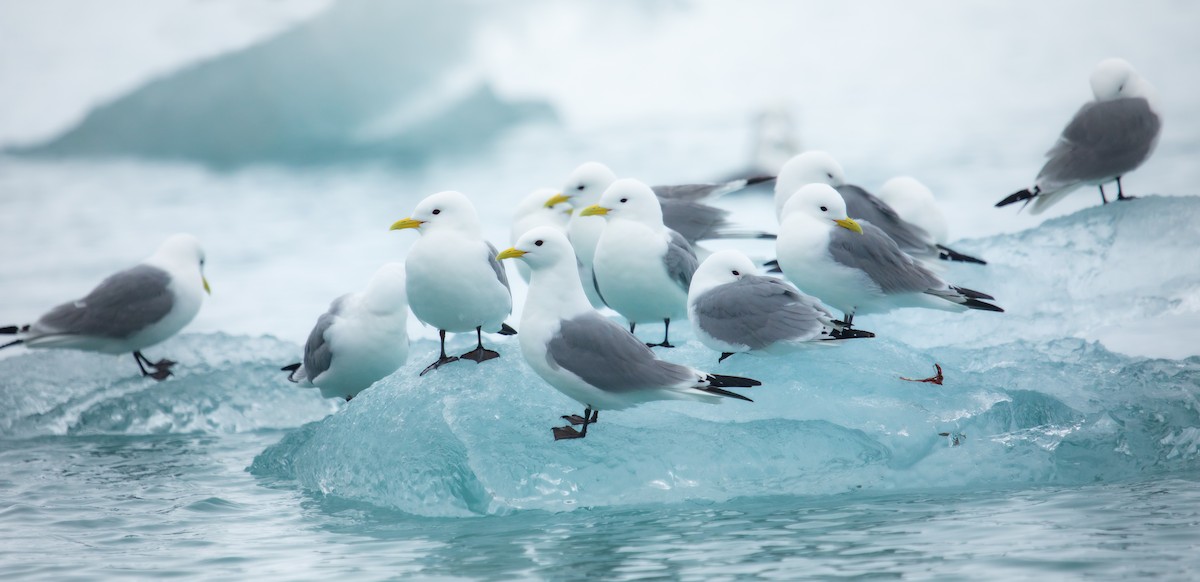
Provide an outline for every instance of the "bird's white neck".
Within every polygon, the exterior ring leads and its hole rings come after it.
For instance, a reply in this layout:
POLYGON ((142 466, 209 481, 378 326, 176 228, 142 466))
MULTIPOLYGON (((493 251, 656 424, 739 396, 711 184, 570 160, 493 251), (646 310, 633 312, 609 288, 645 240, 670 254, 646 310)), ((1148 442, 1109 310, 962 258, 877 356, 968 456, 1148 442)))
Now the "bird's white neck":
POLYGON ((570 318, 589 311, 593 309, 584 292, 577 268, 573 261, 560 261, 555 264, 532 270, 529 289, 522 318, 535 317, 541 315, 551 315, 556 320, 570 318))

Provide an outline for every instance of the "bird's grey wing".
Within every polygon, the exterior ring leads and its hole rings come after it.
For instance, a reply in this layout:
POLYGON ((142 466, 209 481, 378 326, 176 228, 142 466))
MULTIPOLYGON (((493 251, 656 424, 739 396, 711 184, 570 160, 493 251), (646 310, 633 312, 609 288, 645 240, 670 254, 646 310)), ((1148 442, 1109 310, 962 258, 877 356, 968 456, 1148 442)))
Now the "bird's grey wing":
POLYGON ((680 233, 690 243, 718 236, 720 231, 731 226, 728 219, 729 212, 719 208, 693 201, 682 199, 660 199, 660 204, 662 208, 664 225, 673 230, 680 233))
POLYGON ((1123 174, 1136 168, 1149 156, 1157 140, 1161 127, 1161 120, 1145 98, 1122 98, 1114 100, 1087 103, 1077 113, 1064 130, 1057 143, 1047 153, 1048 159, 1038 176, 1039 185, 1045 183, 1044 189, 1053 190, 1055 185, 1104 179, 1123 174))
POLYGON ((846 202, 847 214, 852 218, 865 220, 879 228, 895 241, 899 247, 907 252, 914 252, 924 255, 937 253, 937 249, 928 233, 920 227, 901 218, 890 205, 862 188, 854 185, 843 185, 836 188, 846 202))
POLYGON ((558 331, 547 344, 547 361, 553 367, 561 367, 601 390, 618 393, 671 386, 690 379, 698 379, 689 368, 658 359, 646 345, 621 326, 594 312, 590 312, 563 321, 558 331))
POLYGON ((337 316, 341 313, 344 303, 348 295, 337 298, 332 302, 328 311, 319 317, 306 342, 303 360, 304 368, 307 372, 307 376, 311 381, 330 368, 333 357, 332 347, 325 336, 326 332, 336 320, 337 316))
POLYGON ((859 234, 844 228, 834 228, 831 234, 828 250, 835 261, 848 267, 860 269, 886 293, 921 292, 946 286, 941 279, 901 250, 893 240, 880 229, 865 221, 860 223, 864 233, 859 234))
POLYGON ((663 259, 665 267, 670 278, 678 283, 685 292, 689 289, 694 273, 698 267, 698 259, 692 247, 679 232, 668 230, 669 236, 666 254, 663 259))
POLYGON ((507 289, 511 291, 506 273, 503 266, 499 261, 497 257, 499 253, 498 249, 491 243, 487 242, 488 249, 490 250, 488 257, 489 263, 496 275, 499 282, 507 289))
POLYGON ((698 297, 695 302, 696 324, 712 337, 729 343, 745 345, 753 349, 763 348, 774 343, 817 333, 823 327, 822 318, 828 319, 832 316, 813 300, 802 295, 786 283, 771 277, 750 275, 733 282, 715 287, 698 297))
POLYGON ((139 265, 112 275, 104 280, 83 299, 59 305, 41 317, 31 328, 31 334, 38 335, 68 334, 116 338, 126 338, 160 320, 169 313, 174 303, 174 297, 169 288, 171 277, 166 271, 147 265, 139 265))

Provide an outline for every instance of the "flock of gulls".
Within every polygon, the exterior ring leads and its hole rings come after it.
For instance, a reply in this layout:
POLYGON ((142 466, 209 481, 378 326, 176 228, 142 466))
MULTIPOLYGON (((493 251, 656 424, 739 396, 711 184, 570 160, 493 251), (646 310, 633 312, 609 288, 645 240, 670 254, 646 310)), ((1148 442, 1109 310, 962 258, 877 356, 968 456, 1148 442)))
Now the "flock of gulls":
MULTIPOLYGON (((773 176, 721 183, 651 187, 635 179, 621 178, 602 163, 588 162, 572 171, 561 188, 535 190, 520 203, 511 226, 511 247, 502 251, 484 239, 481 221, 469 197, 455 191, 440 192, 423 199, 408 217, 391 224, 392 231, 414 230, 420 235, 403 262, 383 265, 363 291, 339 297, 319 318, 305 344, 302 362, 283 367, 291 381, 318 387, 325 397, 349 399, 402 366, 408 359, 407 312, 440 331, 440 353, 421 376, 461 359, 482 363, 501 354, 484 346, 484 333, 517 334, 524 360, 544 381, 584 406, 583 414, 565 415, 568 425, 553 428, 554 439, 584 438, 601 410, 618 410, 655 400, 750 400, 735 390, 761 385, 757 380, 713 373, 666 361, 653 348, 671 348, 671 322, 688 319, 698 340, 718 354, 714 365, 736 354, 773 356, 875 335, 854 326, 856 316, 914 307, 954 311, 1003 311, 990 295, 942 279, 936 261, 986 262, 948 247, 946 221, 929 190, 912 177, 890 179, 876 195, 846 182, 842 167, 827 152, 809 151, 793 157, 773 176), (777 234, 740 229, 711 201, 727 193, 773 179, 777 234), (736 249, 697 254, 699 242, 725 238, 775 239, 776 259, 765 265, 783 277, 763 273, 754 261, 736 249), (505 323, 512 311, 512 294, 504 265, 511 260, 529 286, 526 302, 517 330, 505 323), (476 349, 456 356, 446 354, 446 333, 475 333, 476 349), (634 335, 638 325, 663 325, 662 342, 648 343, 634 335), (629 327, 604 312, 610 309, 629 327)), ((150 361, 141 351, 176 334, 194 318, 209 287, 203 273, 205 257, 196 238, 178 233, 141 264, 108 277, 86 297, 55 307, 32 324, 0 328, 18 338, 0 347, 67 348, 108 353, 132 353, 142 374, 161 381, 171 375, 172 360, 150 361)), ((1095 99, 1082 107, 1064 129, 1033 185, 1001 200, 996 207, 1022 201, 1038 214, 1080 186, 1097 185, 1105 204, 1104 183, 1117 181, 1117 200, 1127 199, 1120 178, 1140 165, 1152 153, 1162 126, 1152 87, 1123 59, 1101 61, 1090 77, 1095 99)))

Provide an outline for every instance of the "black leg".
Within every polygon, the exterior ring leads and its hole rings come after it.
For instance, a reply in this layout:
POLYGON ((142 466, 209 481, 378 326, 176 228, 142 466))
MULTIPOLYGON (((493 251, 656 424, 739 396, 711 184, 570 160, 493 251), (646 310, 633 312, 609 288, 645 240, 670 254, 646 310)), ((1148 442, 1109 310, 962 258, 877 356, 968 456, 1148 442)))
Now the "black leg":
POLYGON ((670 344, 669 339, 669 329, 670 321, 669 317, 664 319, 665 330, 664 335, 664 339, 662 343, 656 344, 647 343, 646 345, 649 347, 659 347, 672 348, 676 346, 670 344))
POLYGON ((499 357, 499 353, 495 351, 485 349, 482 344, 481 327, 477 327, 477 348, 460 356, 463 359, 475 361, 478 363, 499 357))
POLYGON ((845 329, 848 330, 852 328, 854 314, 853 312, 849 312, 843 314, 843 320, 840 322, 845 329))
POLYGON ((631 322, 630 323, 630 333, 632 334, 635 332, 636 324, 637 323, 631 322))
POLYGON ((175 362, 166 359, 162 359, 158 362, 151 362, 139 351, 135 351, 133 354, 138 364, 143 376, 148 376, 161 381, 172 375, 170 368, 175 365, 175 362), (147 372, 146 365, 155 370, 152 372, 147 372))
POLYGON ((583 438, 586 436, 589 425, 598 421, 598 410, 592 410, 590 406, 585 408, 585 412, 583 416, 573 415, 565 415, 561 418, 567 419, 573 425, 582 425, 581 430, 576 430, 573 426, 555 427, 552 429, 555 440, 583 438))
POLYGON ((1098 184, 1098 189, 1099 189, 1103 204, 1107 204, 1108 203, 1103 186, 1101 183, 1099 186, 1098 184))
POLYGON ((1124 196, 1123 191, 1120 175, 1116 178, 1116 182, 1118 186, 1118 200, 1128 200, 1135 199, 1137 196, 1124 196))
POLYGON ((419 375, 423 376, 433 370, 437 369, 441 366, 458 360, 458 357, 447 357, 445 350, 445 338, 446 334, 445 330, 439 330, 440 341, 441 345, 440 355, 439 359, 425 368, 419 375))

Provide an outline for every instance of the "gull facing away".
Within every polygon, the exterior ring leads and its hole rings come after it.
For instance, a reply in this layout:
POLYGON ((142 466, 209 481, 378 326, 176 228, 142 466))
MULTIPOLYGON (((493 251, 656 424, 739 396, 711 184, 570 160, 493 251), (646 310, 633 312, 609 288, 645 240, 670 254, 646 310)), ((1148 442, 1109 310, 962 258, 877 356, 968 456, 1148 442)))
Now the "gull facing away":
MULTIPOLYGON (((551 188, 540 188, 527 195, 518 205, 514 214, 510 231, 510 244, 514 243, 527 231, 539 226, 549 226, 559 229, 565 233, 573 212, 573 207, 559 191, 551 188)), ((530 271, 524 263, 516 262, 518 272, 527 283, 530 279, 530 271)))
POLYGON ((903 307, 921 307, 954 311, 973 309, 1002 312, 1000 307, 984 302, 995 299, 986 294, 949 284, 918 261, 903 252, 882 230, 867 222, 860 223, 848 217, 845 204, 840 194, 827 184, 810 184, 797 191, 784 206, 780 237, 777 241, 777 254, 784 274, 801 289, 814 295, 845 314, 843 321, 848 328, 857 313, 880 313, 903 307))
POLYGON ((599 410, 619 410, 656 400, 679 399, 717 403, 724 397, 750 401, 750 399, 725 389, 757 386, 762 383, 752 379, 712 374, 661 360, 646 346, 624 328, 599 314, 588 302, 577 274, 575 252, 565 236, 554 228, 540 227, 528 232, 512 247, 499 254, 500 259, 518 258, 531 267, 532 277, 521 321, 520 345, 525 360, 536 373, 552 386, 585 406, 584 414, 563 416, 573 426, 554 427, 554 440, 586 437, 589 424, 597 423, 599 410))
POLYGON ((284 367, 290 381, 319 388, 323 397, 350 400, 377 381, 388 376, 405 363, 409 350, 404 265, 400 263, 389 263, 377 270, 364 291, 346 294, 334 300, 327 311, 319 317, 305 344, 302 362, 284 367))
POLYGON ((30 325, 4 327, 0 333, 23 334, 21 338, 3 345, 0 349, 22 344, 29 348, 64 348, 113 354, 131 352, 142 374, 161 381, 172 375, 171 369, 176 363, 166 358, 153 363, 140 351, 174 336, 193 320, 210 288, 203 274, 205 255, 196 238, 187 234, 177 234, 170 237, 148 258, 138 265, 109 276, 83 298, 57 306, 30 325))
POLYGON ((783 166, 776 181, 774 196, 777 216, 781 220, 785 204, 796 191, 807 184, 820 183, 832 186, 844 199, 849 216, 857 220, 864 220, 873 224, 894 240, 901 250, 919 259, 937 259, 985 264, 982 260, 956 251, 940 243, 926 230, 914 223, 901 217, 890 205, 859 186, 847 184, 842 166, 827 152, 812 150, 794 157, 783 166))
POLYGON ((933 241, 940 245, 948 241, 949 230, 947 220, 930 189, 918 180, 910 176, 898 176, 890 179, 879 188, 878 197, 888 205, 903 219, 923 229, 931 236, 933 241))
POLYGON ((685 317, 687 313, 687 292, 698 263, 695 253, 683 236, 663 225, 661 208, 653 191, 647 185, 632 179, 622 179, 613 183, 601 197, 600 203, 583 209, 581 216, 602 216, 606 221, 595 251, 593 270, 595 285, 605 303, 628 320, 632 334, 638 323, 663 321, 665 326, 664 339, 660 344, 647 344, 653 347, 674 347, 669 341, 669 328, 671 320, 685 317))
POLYGON ((1118 188, 1118 201, 1133 198, 1123 194, 1121 180, 1123 176, 1139 167, 1153 152, 1161 132, 1162 123, 1157 104, 1157 94, 1153 87, 1137 73, 1126 60, 1113 58, 1100 62, 1089 77, 1094 99, 1083 105, 1063 131, 1056 143, 1046 154, 1047 160, 1040 171, 1033 186, 1010 195, 995 205, 1001 207, 1021 201, 1033 204, 1031 214, 1038 214, 1056 203, 1071 191, 1086 185, 1098 186, 1103 204, 1109 203, 1102 184, 1115 180, 1118 188))
POLYGON ((482 230, 475 207, 465 195, 454 191, 445 191, 429 196, 420 202, 411 216, 395 222, 390 230, 416 229, 421 236, 410 249, 405 262, 408 298, 412 310, 417 319, 438 329, 441 349, 439 358, 422 371, 420 376, 460 358, 481 362, 499 357, 499 352, 483 348, 481 333, 484 329, 510 335, 517 333, 502 322, 511 312, 512 301, 508 280, 503 267, 496 259, 497 249, 482 237, 482 230), (459 333, 473 331, 477 333, 477 348, 458 357, 448 357, 445 351, 446 332, 459 333))
POLYGON ((872 332, 849 329, 836 321, 817 299, 800 292, 790 284, 777 278, 760 275, 754 263, 744 254, 735 250, 722 250, 708 257, 695 272, 688 295, 689 318, 698 339, 706 346, 721 353, 718 363, 735 354, 744 352, 755 355, 782 355, 815 345, 832 346, 844 339, 874 337, 872 332))

